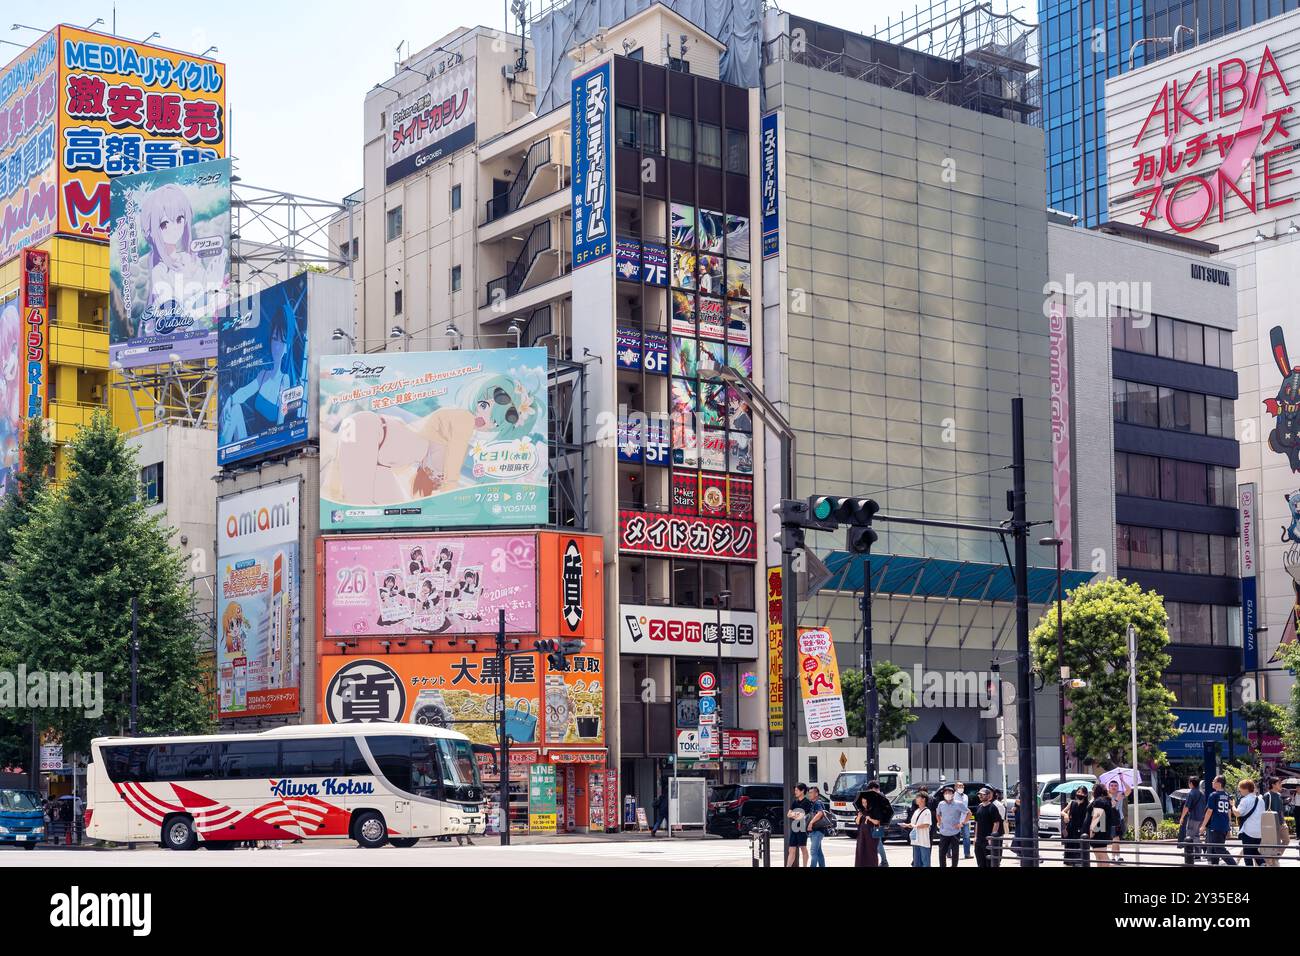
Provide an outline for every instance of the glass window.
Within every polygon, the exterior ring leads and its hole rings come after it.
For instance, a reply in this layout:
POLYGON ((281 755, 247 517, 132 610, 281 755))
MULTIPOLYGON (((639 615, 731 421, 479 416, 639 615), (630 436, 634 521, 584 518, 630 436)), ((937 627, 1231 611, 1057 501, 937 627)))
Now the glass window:
POLYGON ((1158 464, 1159 460, 1152 456, 1131 454, 1127 456, 1129 464, 1129 494, 1142 497, 1155 498, 1160 497, 1160 485, 1158 464))
POLYGON ((1233 357, 1232 332, 1225 330, 1219 330, 1220 344, 1220 367, 1227 369, 1234 368, 1233 357))
POLYGON ((214 745, 209 743, 191 743, 187 744, 159 744, 152 747, 146 772, 148 780, 159 781, 192 781, 213 779, 215 770, 214 745))
POLYGON ((1204 339, 1204 331, 1202 326, 1188 323, 1184 323, 1187 329, 1187 361, 1196 364, 1204 364, 1205 360, 1204 339))
POLYGON ((668 153, 670 159, 688 162, 694 161, 693 131, 693 124, 689 118, 670 115, 668 130, 668 153))
POLYGON ((1207 500, 1207 466, 1201 463, 1185 462, 1177 462, 1178 481, 1177 500, 1182 502, 1196 504, 1205 504, 1207 500))
POLYGON ((1129 543, 1129 528, 1124 525, 1116 525, 1116 567, 1131 567, 1132 565, 1129 543))
POLYGON ((1119 452, 1115 454, 1114 467, 1115 494, 1120 495, 1129 494, 1128 467, 1128 454, 1119 452))
MULTIPOLYGON (((727 568, 725 564, 713 562, 702 562, 702 573, 703 585, 702 589, 703 605, 710 608, 717 607, 718 594, 723 591, 729 590, 728 583, 727 568)), ((722 606, 730 607, 729 598, 722 606)))
POLYGON ((627 106, 621 106, 616 107, 616 137, 618 145, 627 147, 636 148, 638 144, 638 110, 627 106))
POLYGON ((746 134, 739 131, 728 129, 726 133, 726 169, 730 172, 743 174, 748 172, 748 138, 746 134))
POLYGON ((1223 536, 1211 535, 1209 539, 1209 573, 1213 575, 1224 575, 1226 571, 1225 545, 1227 540, 1223 536))
POLYGON ((700 562, 696 561, 673 559, 672 564, 672 605, 678 607, 701 607, 700 580, 700 562))
POLYGON ((451 274, 451 290, 454 292, 461 291, 462 285, 462 271, 461 266, 457 265, 452 267, 451 274))
POLYGON ((1220 341, 1219 330, 1211 328, 1204 328, 1205 364, 1214 367, 1220 367, 1220 341))
POLYGON ((751 611, 755 609, 755 565, 741 564, 731 564, 728 571, 729 583, 729 588, 731 592, 731 607, 736 610, 743 611, 751 611))
POLYGON ((1156 345, 1157 331, 1156 323, 1147 316, 1140 316, 1131 314, 1127 320, 1128 328, 1126 335, 1127 349, 1131 351, 1151 355, 1155 355, 1157 351, 1156 345))
POLYGON ((386 211, 386 237, 388 241, 393 241, 401 237, 403 229, 403 215, 401 206, 397 206, 386 211))
POLYGON ((450 207, 451 211, 456 211, 461 208, 462 200, 462 187, 460 184, 452 185, 450 199, 450 207))
POLYGON ((1226 398, 1220 398, 1222 421, 1222 425, 1218 436, 1231 439, 1235 438, 1235 404, 1234 400, 1226 398))
POLYGON ((643 110, 641 114, 640 143, 642 151, 648 153, 660 153, 662 148, 661 125, 661 114, 655 111, 643 110))
POLYGON ((1158 346, 1157 354, 1161 357, 1173 358, 1173 343, 1174 335, 1173 331, 1174 319, 1162 316, 1156 319, 1158 346))
POLYGON ((1199 393, 1186 393, 1188 397, 1189 413, 1189 430, 1195 434, 1206 434, 1206 396, 1199 393))
POLYGON ((344 770, 343 765, 344 751, 342 738, 341 739, 282 740, 281 765, 281 774, 287 777, 302 776, 325 776, 342 774, 344 770))
POLYGON ((1178 571, 1179 547, 1178 532, 1170 530, 1161 532, 1162 548, 1161 562, 1153 570, 1178 571))
POLYGON ((1176 391, 1165 387, 1158 388, 1158 426, 1165 429, 1175 429, 1178 418, 1178 410, 1176 406, 1176 391))
POLYGON ((699 164, 717 167, 721 165, 722 156, 721 137, 721 131, 718 126, 706 123, 699 123, 699 164))
POLYGON ((1168 459, 1159 459, 1160 479, 1160 488, 1158 497, 1163 500, 1172 501, 1178 500, 1177 468, 1175 461, 1168 459))
POLYGON ((162 504, 164 500, 164 486, 163 481, 164 463, 158 462, 145 466, 141 471, 142 499, 146 505, 155 505, 162 504))
POLYGON ((1117 380, 1112 383, 1113 420, 1117 422, 1123 422, 1127 420, 1127 382, 1117 380))
POLYGON ((1160 423, 1161 417, 1158 410, 1158 391, 1155 386, 1137 383, 1128 383, 1127 406, 1127 421, 1133 424, 1157 427, 1160 423))
POLYGON ((240 741, 218 745, 219 753, 218 776, 222 778, 245 779, 274 778, 280 774, 278 743, 269 741, 240 741))
POLYGON ((1215 396, 1205 396, 1204 402, 1206 410, 1206 434, 1218 436, 1223 433, 1222 408, 1220 399, 1215 396))
POLYGON ((393 787, 409 793, 412 781, 411 736, 374 736, 365 738, 370 750, 381 773, 393 787))
POLYGON ((1210 606, 1205 604, 1183 604, 1181 608, 1179 633, 1175 636, 1171 634, 1171 640, 1177 643, 1196 645, 1209 645, 1211 641, 1211 629, 1210 606))

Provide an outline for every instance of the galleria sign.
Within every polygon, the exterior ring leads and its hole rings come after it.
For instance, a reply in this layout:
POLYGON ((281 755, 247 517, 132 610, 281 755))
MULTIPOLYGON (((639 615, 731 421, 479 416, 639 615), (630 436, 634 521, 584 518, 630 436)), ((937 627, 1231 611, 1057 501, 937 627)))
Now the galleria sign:
POLYGON ((1287 126, 1294 118, 1294 106, 1289 103, 1296 77, 1289 83, 1268 45, 1254 64, 1232 55, 1183 77, 1166 81, 1152 100, 1143 123, 1130 147, 1138 152, 1132 161, 1131 198, 1139 200, 1142 227, 1163 218, 1176 233, 1193 233, 1213 218, 1220 224, 1235 211, 1246 210, 1253 214, 1294 202, 1294 196, 1284 195, 1278 184, 1294 176, 1290 154, 1298 145, 1287 126))

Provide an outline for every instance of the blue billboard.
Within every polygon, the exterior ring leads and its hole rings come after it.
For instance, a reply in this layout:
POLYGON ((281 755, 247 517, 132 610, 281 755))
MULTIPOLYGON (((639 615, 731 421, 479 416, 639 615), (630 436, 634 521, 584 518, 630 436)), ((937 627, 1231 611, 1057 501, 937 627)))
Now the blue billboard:
POLYGON ((778 178, 779 166, 778 113, 772 112, 762 116, 760 145, 761 157, 761 183, 762 257, 766 259, 779 253, 779 185, 778 178))
MULTIPOLYGON (((1176 759, 1199 758, 1203 755, 1203 744, 1208 743, 1218 743, 1227 752, 1229 717, 1214 717, 1211 708, 1170 708, 1175 718, 1175 735, 1159 746, 1168 757, 1176 759)), ((1235 718, 1238 733, 1244 732, 1245 722, 1238 713, 1235 718)))
POLYGON ((243 299, 222 316, 218 337, 218 465, 224 465, 306 441, 308 434, 308 277, 305 273, 243 299))
POLYGON ((573 229, 572 264, 575 269, 607 257, 613 250, 612 231, 612 147, 611 113, 613 106, 610 85, 610 66, 609 61, 573 80, 571 94, 572 122, 572 213, 573 229))

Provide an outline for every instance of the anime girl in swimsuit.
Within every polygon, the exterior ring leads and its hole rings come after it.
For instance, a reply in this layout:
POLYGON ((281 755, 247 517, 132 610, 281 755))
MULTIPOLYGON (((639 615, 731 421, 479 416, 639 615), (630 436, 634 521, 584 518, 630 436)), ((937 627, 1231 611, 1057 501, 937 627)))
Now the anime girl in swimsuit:
POLYGON ((531 434, 538 416, 538 406, 526 387, 503 375, 491 374, 468 383, 460 407, 443 407, 417 419, 361 410, 340 422, 332 474, 325 484, 330 500, 351 504, 384 504, 416 500, 459 487, 470 445, 477 436, 487 441, 509 440, 531 434))

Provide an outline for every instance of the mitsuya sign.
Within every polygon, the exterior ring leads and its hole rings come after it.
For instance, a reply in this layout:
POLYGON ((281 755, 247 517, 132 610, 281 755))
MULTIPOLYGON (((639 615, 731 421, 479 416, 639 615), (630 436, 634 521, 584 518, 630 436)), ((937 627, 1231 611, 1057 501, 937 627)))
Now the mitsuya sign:
POLYGON ((1143 227, 1203 238, 1224 233, 1222 224, 1248 229, 1253 217, 1269 220, 1291 213, 1270 212, 1293 204, 1300 193, 1297 102, 1300 80, 1300 19, 1284 17, 1107 82, 1107 127, 1110 217, 1143 227))

